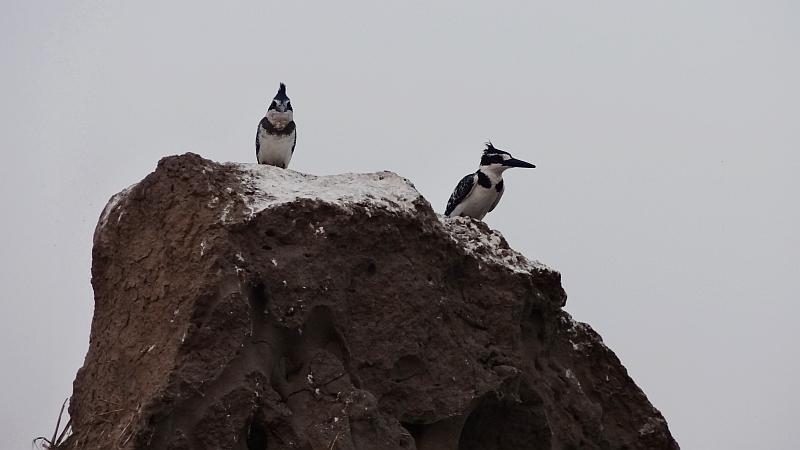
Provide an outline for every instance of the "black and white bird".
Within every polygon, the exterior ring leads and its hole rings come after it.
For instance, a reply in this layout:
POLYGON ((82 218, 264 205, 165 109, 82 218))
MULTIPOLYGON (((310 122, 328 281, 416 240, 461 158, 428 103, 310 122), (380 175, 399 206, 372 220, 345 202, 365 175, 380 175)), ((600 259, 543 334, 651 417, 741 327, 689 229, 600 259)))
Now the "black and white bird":
POLYGON ((262 118, 258 126, 255 143, 256 147, 256 154, 258 163, 271 165, 283 168, 287 168, 293 155, 297 140, 296 125, 293 119, 293 110, 290 100, 286 94, 286 87, 284 83, 280 83, 279 89, 272 101, 264 118, 262 118))
POLYGON ((488 142, 482 156, 478 171, 462 178, 451 195, 447 204, 445 215, 449 217, 468 216, 482 220, 484 216, 495 208, 504 192, 504 184, 502 175, 505 170, 512 167, 535 168, 533 164, 513 158, 508 152, 495 148, 492 143, 488 142))

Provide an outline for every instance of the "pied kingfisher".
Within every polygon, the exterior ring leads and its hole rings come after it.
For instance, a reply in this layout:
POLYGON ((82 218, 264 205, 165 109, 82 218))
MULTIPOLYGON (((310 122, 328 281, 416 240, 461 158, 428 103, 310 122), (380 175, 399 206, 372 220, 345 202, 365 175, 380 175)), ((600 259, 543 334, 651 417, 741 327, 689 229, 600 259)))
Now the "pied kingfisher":
POLYGON ((450 217, 467 216, 482 220, 484 216, 495 208, 504 192, 504 186, 502 174, 506 169, 512 167, 535 168, 533 164, 513 158, 508 152, 495 148, 492 143, 488 142, 482 156, 479 169, 474 173, 467 175, 461 179, 450 197, 446 208, 445 215, 450 217))
POLYGON ((293 110, 290 100, 286 94, 286 87, 284 83, 280 83, 279 90, 273 99, 265 116, 259 123, 256 136, 256 154, 258 163, 271 165, 283 168, 287 168, 294 152, 297 136, 295 123, 293 119, 293 110))

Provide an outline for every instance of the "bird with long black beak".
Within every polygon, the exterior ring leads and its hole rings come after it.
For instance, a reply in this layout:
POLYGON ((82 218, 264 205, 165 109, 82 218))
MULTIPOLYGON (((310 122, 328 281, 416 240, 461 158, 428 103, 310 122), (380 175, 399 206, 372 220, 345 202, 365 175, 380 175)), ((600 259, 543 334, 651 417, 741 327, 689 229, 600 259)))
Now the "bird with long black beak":
POLYGON ((482 156, 479 169, 474 173, 467 175, 461 179, 448 201, 445 213, 447 217, 468 216, 482 220, 486 214, 495 208, 504 192, 504 183, 502 177, 503 172, 511 167, 535 168, 536 166, 527 162, 513 158, 510 153, 496 148, 488 141, 482 156))

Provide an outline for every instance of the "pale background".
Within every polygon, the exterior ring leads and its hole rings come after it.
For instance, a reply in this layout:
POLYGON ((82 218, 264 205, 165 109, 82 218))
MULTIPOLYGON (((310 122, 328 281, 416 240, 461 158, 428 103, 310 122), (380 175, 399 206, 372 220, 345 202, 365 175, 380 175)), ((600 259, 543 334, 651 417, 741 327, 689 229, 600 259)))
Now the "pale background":
POLYGON ((566 309, 598 330, 667 421, 683 449, 800 449, 798 309, 800 155, 800 3, 793 1, 628 1, 480 2, 318 2, 214 2, 215 8, 197 2, 3 1, 0 17, 0 94, 1 294, 0 449, 26 449, 35 435, 51 433, 61 401, 71 393, 71 383, 87 349, 93 303, 90 282, 91 234, 109 196, 144 177, 162 156, 190 151, 218 161, 254 161, 254 131, 280 81, 285 81, 295 109, 300 138, 291 168, 317 174, 390 169, 410 178, 439 211, 459 178, 476 169, 484 139, 539 167, 507 171, 505 197, 486 222, 503 232, 513 247, 560 270, 570 297, 566 309))

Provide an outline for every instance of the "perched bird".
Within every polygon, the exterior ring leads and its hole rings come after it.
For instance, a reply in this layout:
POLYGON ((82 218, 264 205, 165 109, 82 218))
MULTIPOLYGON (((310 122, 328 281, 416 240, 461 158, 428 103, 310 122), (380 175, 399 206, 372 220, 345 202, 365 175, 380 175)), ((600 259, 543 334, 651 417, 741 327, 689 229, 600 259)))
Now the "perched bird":
POLYGON ((283 168, 287 168, 293 155, 297 138, 292 106, 290 100, 286 94, 286 87, 284 83, 280 83, 279 89, 272 101, 265 116, 259 123, 256 136, 256 154, 258 163, 271 165, 283 168))
POLYGON ((508 152, 495 148, 492 143, 488 142, 482 156, 478 171, 462 178, 451 195, 447 204, 445 215, 449 217, 468 216, 482 220, 484 216, 495 208, 504 192, 502 173, 507 169, 511 167, 536 168, 533 164, 513 158, 508 152))

